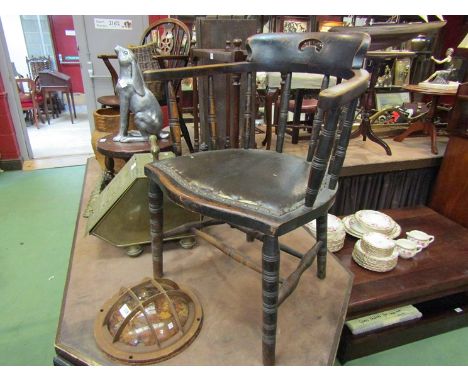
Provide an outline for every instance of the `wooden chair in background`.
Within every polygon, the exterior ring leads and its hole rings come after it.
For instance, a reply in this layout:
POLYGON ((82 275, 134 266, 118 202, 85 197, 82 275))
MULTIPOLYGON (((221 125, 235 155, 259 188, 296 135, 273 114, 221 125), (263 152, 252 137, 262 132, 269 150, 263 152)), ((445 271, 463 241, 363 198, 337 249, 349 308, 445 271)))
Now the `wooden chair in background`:
MULTIPOLYGON (((170 18, 165 18, 152 23, 143 33, 141 38, 140 45, 130 45, 129 47, 133 52, 142 71, 151 70, 183 67, 187 66, 190 60, 191 36, 189 28, 182 22, 176 19, 170 18)), ((179 110, 179 120, 182 134, 191 153, 195 151, 194 150, 188 130, 181 112, 179 91, 180 91, 181 80, 173 83, 175 93, 177 95, 177 106, 179 110)), ((160 81, 145 80, 146 85, 153 93, 158 100, 161 106, 167 106, 166 99, 166 89, 164 83, 160 81)))
POLYGON ((39 127, 38 123, 40 118, 42 123, 45 123, 42 117, 41 112, 40 106, 44 104, 43 98, 40 92, 37 91, 36 83, 34 80, 27 78, 17 78, 16 81, 20 98, 21 106, 23 111, 27 113, 31 118, 31 120, 38 129, 39 127))
POLYGON ((37 77, 40 71, 47 70, 53 70, 52 60, 51 60, 50 56, 39 56, 37 57, 33 56, 31 57, 26 57, 26 61, 28 68, 30 79, 35 80, 37 77))
POLYGON ((337 187, 338 176, 344 160, 358 98, 367 89, 368 73, 360 68, 370 40, 367 34, 344 35, 332 33, 316 33, 284 34, 257 34, 247 40, 248 59, 244 62, 150 71, 144 73, 145 79, 167 81, 169 111, 171 127, 174 132, 175 149, 180 153, 180 134, 178 110, 172 82, 185 78, 208 76, 208 119, 210 151, 154 162, 146 166, 145 172, 150 181, 149 197, 154 278, 163 278, 163 193, 178 205, 208 217, 205 221, 182 227, 213 244, 234 259, 263 275, 263 361, 265 365, 275 364, 276 331, 278 307, 295 289, 302 274, 317 257, 317 276, 322 279, 326 276, 327 233, 327 212, 333 203, 337 187), (324 75, 313 126, 307 160, 282 153, 287 118, 292 72, 312 72, 324 75), (242 75, 247 77, 243 126, 241 130, 243 149, 218 150, 216 108, 213 86, 215 75, 229 73, 238 78, 242 75), (253 79, 256 71, 281 72, 286 77, 281 97, 276 151, 254 150, 253 136, 255 109, 255 88, 253 79), (248 261, 240 254, 199 229, 205 226, 226 223, 246 233, 252 238, 263 241, 262 258, 262 269, 248 261), (317 244, 305 254, 280 246, 279 237, 317 218, 317 244), (280 249, 302 259, 297 268, 279 287, 280 249), (330 76, 347 79, 343 83, 328 88, 330 76))
MULTIPOLYGON (((154 22, 144 31, 140 40, 140 45, 129 45, 128 48, 132 50, 139 65, 142 71, 167 68, 186 67, 189 60, 191 44, 191 38, 190 31, 186 25, 177 19, 167 18, 154 22)), ((111 75, 114 92, 113 95, 100 96, 97 100, 104 107, 111 107, 118 108, 120 103, 119 98, 115 90, 119 75, 109 60, 118 58, 115 54, 103 54, 98 56, 105 64, 111 75)), ((145 81, 146 86, 154 94, 161 106, 165 106, 166 102, 165 87, 161 81, 145 81)), ((188 131, 182 116, 180 116, 183 136, 191 152, 193 152, 193 149, 188 131)), ((176 93, 180 87, 180 81, 174 84, 176 93)))

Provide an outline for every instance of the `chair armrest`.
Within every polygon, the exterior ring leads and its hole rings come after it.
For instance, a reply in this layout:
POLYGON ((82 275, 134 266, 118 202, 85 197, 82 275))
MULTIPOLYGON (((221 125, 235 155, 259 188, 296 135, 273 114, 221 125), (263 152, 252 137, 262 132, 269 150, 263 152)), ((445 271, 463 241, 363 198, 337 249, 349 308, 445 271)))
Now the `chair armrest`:
POLYGON ((353 77, 348 80, 344 81, 337 85, 326 89, 319 93, 318 107, 325 111, 345 105, 365 92, 368 87, 369 73, 363 69, 353 70, 353 77))
POLYGON ((241 62, 237 63, 217 64, 201 65, 193 67, 186 67, 169 69, 151 70, 144 71, 143 76, 146 81, 165 80, 174 80, 192 77, 196 77, 200 76, 244 72, 249 71, 256 72, 256 66, 254 63, 246 62, 241 62))

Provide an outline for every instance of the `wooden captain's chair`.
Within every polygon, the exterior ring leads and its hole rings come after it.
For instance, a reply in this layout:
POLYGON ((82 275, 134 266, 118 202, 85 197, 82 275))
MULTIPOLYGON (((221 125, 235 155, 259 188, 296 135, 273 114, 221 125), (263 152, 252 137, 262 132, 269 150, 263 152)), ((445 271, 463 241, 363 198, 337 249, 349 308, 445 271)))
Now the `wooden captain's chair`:
MULTIPOLYGON (((176 132, 179 126, 178 109, 174 106, 175 96, 171 82, 186 78, 208 76, 208 83, 210 139, 209 146, 211 150, 151 163, 146 166, 145 172, 150 181, 149 196, 154 278, 163 278, 163 192, 176 204, 211 218, 184 228, 204 238, 235 258, 234 251, 199 229, 204 226, 226 223, 262 241, 263 339, 263 361, 265 365, 274 365, 278 307, 295 289, 301 275, 317 257, 317 275, 322 280, 326 274, 327 234, 327 212, 333 203, 338 184, 338 176, 344 160, 358 98, 367 89, 368 73, 360 68, 370 40, 367 34, 308 33, 290 34, 257 34, 247 40, 248 59, 244 62, 150 71, 143 73, 147 80, 168 81, 168 91, 171 128, 176 132), (287 118, 289 94, 293 72, 318 73, 324 75, 307 158, 303 159, 282 153, 287 118), (218 150, 213 82, 216 75, 228 73, 247 76, 243 136, 243 149, 218 150), (257 71, 285 73, 285 83, 281 100, 276 151, 252 150, 255 109, 253 78, 257 71), (279 273, 280 253, 279 237, 317 218, 317 244, 305 254, 294 254, 302 259, 297 269, 279 286, 279 273), (337 86, 328 87, 330 75, 345 80, 337 86)), ((180 132, 173 137, 180 149, 180 132)))

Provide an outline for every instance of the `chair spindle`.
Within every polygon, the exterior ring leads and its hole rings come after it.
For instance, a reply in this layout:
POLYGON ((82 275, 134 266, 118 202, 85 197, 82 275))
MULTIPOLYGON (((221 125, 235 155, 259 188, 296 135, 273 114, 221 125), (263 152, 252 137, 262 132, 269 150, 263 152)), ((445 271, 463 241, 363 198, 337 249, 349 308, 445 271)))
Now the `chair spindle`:
POLYGON ((233 148, 239 148, 239 128, 240 120, 239 122, 240 104, 240 95, 241 75, 240 73, 236 73, 232 75, 233 97, 233 117, 232 134, 232 138, 231 140, 233 148))
MULTIPOLYGON (((318 107, 313 120, 311 135, 309 143, 309 147, 307 157, 307 162, 311 162, 314 155, 318 140, 320 130, 324 121, 324 113, 322 108, 318 107)), ((330 76, 326 74, 323 78, 321 86, 321 91, 329 87, 330 76)))
POLYGON ((321 137, 312 160, 312 167, 306 191, 305 204, 308 207, 312 207, 318 194, 328 163, 328 159, 330 155, 336 131, 337 122, 339 117, 338 108, 333 108, 327 112, 326 121, 320 132, 321 137))
MULTIPOLYGON (((336 153, 338 146, 338 144, 344 124, 346 117, 349 105, 348 104, 343 106, 338 109, 339 119, 338 118, 337 128, 332 148, 330 163, 333 163, 336 153)), ((331 166, 329 166, 328 168, 328 172, 330 175, 331 171, 331 166)))
POLYGON ((345 120, 342 128, 339 140, 337 146, 336 150, 335 155, 330 165, 329 171, 330 177, 329 188, 333 190, 336 186, 342 166, 344 162, 345 156, 351 133, 356 107, 357 107, 358 99, 354 99, 356 100, 351 101, 347 108, 345 120))
POLYGON ((193 113, 194 121, 193 119, 194 137, 194 147, 196 152, 198 152, 200 148, 199 145, 199 136, 200 138, 199 131, 199 109, 198 86, 198 79, 195 77, 193 77, 192 88, 193 86, 193 113))
POLYGON ((252 72, 247 72, 247 87, 245 97, 244 125, 243 134, 244 132, 243 141, 243 146, 245 150, 251 147, 251 142, 250 142, 252 126, 252 72))
POLYGON ((173 145, 174 153, 178 156, 182 155, 181 138, 181 131, 179 111, 175 94, 173 83, 172 81, 168 81, 166 85, 166 91, 168 95, 169 101, 169 108, 168 106, 170 128, 173 145))
POLYGON ((277 133, 277 137, 276 150, 278 153, 282 153, 287 122, 288 114, 288 107, 290 92, 292 76, 291 72, 287 73, 281 73, 281 77, 284 82, 284 87, 282 88, 280 104, 279 119, 277 133))
POLYGON ((226 98, 225 103, 226 101, 225 123, 226 128, 225 129, 225 141, 224 148, 228 149, 229 148, 231 147, 230 137, 231 133, 231 84, 232 80, 231 79, 231 75, 227 74, 226 75, 226 98))
POLYGON ((210 150, 214 150, 218 149, 217 144, 218 139, 217 135, 216 114, 215 101, 214 97, 214 93, 213 76, 209 74, 208 79, 208 122, 209 130, 211 137, 211 145, 210 150))

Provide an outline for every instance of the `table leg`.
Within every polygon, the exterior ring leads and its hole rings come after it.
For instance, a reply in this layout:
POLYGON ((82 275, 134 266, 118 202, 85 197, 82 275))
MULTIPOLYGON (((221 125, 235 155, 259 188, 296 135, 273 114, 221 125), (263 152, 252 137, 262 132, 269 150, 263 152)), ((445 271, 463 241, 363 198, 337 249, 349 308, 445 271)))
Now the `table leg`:
POLYGON ((105 164, 106 170, 105 170, 101 185, 101 191, 111 182, 114 177, 115 173, 114 166, 114 161, 113 157, 105 156, 105 164))
POLYGON ((70 100, 70 94, 67 92, 66 94, 68 106, 69 107, 69 111, 72 125, 74 122, 73 117, 73 113, 72 106, 70 100))
POLYGON ((436 133, 436 129, 435 125, 431 122, 427 122, 426 125, 426 130, 429 135, 430 135, 431 139, 431 152, 434 154, 438 154, 437 144, 436 139, 437 134, 436 133))
POLYGON ((370 120, 367 120, 368 125, 366 129, 366 134, 369 138, 372 141, 382 146, 385 150, 387 155, 391 156, 392 154, 391 150, 387 143, 375 135, 374 131, 372 129, 370 122, 370 120))
POLYGON ((73 111, 75 119, 77 118, 76 113, 74 98, 74 96, 73 91, 70 91, 70 94, 72 103, 73 111))
POLYGON ((44 90, 43 93, 44 110, 46 118, 48 125, 50 125, 50 121, 48 111, 48 100, 49 92, 48 92, 44 90))
POLYGON ((277 98, 278 94, 278 90, 274 89, 276 90, 273 92, 266 90, 264 109, 265 121, 266 127, 265 138, 262 143, 264 147, 266 144, 266 150, 270 150, 271 146, 272 132, 272 116, 273 106, 277 98))
POLYGON ((401 134, 395 137, 394 136, 394 141, 401 142, 412 133, 422 131, 429 135, 431 139, 431 152, 434 154, 438 154, 436 139, 436 128, 432 120, 435 113, 438 102, 438 96, 433 96, 432 101, 431 108, 426 116, 421 120, 419 120, 411 124, 410 127, 401 134))
POLYGON ((364 141, 365 139, 365 137, 363 133, 363 122, 361 122, 359 126, 355 131, 351 133, 350 138, 351 139, 357 138, 358 137, 362 135, 364 136, 364 141))
POLYGON ((397 142, 401 142, 410 135, 416 132, 422 131, 426 131, 425 122, 418 120, 411 124, 404 132, 397 136, 392 139, 397 142))
POLYGON ((266 150, 270 150, 271 145, 272 127, 271 117, 272 107, 272 101, 271 97, 267 94, 265 97, 265 100, 264 111, 266 128, 264 141, 263 139, 262 143, 262 147, 266 145, 266 150))

